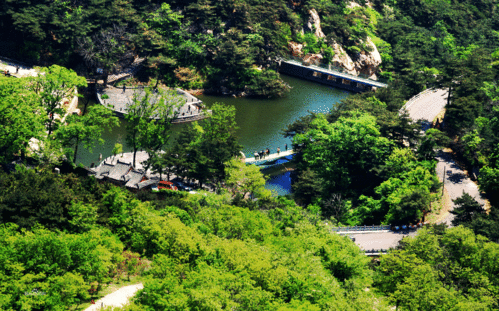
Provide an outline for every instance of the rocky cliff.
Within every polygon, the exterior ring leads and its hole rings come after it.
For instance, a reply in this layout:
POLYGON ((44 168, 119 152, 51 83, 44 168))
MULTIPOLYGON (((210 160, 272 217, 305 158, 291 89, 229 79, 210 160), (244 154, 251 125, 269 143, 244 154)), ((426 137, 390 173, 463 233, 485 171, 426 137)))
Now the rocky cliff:
MULTIPOLYGON (((332 65, 343 68, 347 72, 354 75, 366 75, 372 78, 376 78, 376 74, 382 61, 380 54, 376 46, 368 36, 365 45, 371 52, 363 51, 355 55, 350 56, 346 51, 342 45, 334 41, 329 43, 334 52, 334 56, 332 60, 332 65)), ((302 58, 306 64, 317 64, 321 63, 323 59, 323 55, 319 54, 310 54, 304 55, 302 51, 305 44, 294 42, 288 42, 288 48, 293 56, 302 58)), ((326 37, 321 28, 320 22, 320 18, 316 10, 313 9, 309 11, 309 18, 307 23, 304 27, 304 31, 309 32, 313 32, 317 38, 324 38, 326 37)))

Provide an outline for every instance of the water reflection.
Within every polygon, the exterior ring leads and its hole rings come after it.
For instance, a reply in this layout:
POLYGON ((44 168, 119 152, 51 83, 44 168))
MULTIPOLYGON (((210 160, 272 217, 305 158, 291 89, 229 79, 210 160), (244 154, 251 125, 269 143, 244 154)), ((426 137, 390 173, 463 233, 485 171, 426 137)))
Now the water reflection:
POLYGON ((277 175, 272 176, 268 179, 266 183, 265 188, 270 190, 277 194, 278 195, 286 195, 291 193, 291 171, 286 171, 282 173, 277 175))

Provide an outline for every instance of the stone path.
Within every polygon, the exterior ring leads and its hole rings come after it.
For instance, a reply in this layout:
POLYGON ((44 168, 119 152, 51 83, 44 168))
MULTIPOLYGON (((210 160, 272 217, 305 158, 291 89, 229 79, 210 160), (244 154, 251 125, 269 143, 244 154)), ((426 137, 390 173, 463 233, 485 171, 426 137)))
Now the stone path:
POLYGON ((94 311, 111 306, 114 307, 121 307, 127 304, 130 298, 134 296, 137 291, 144 288, 143 283, 123 287, 116 291, 98 300, 92 305, 83 311, 94 311))

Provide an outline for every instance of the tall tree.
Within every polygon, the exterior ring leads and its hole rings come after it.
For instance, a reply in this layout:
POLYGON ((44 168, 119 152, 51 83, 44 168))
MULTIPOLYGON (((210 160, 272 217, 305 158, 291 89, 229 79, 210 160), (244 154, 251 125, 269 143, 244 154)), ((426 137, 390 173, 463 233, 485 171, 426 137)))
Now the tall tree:
POLYGON ((47 117, 46 126, 49 137, 57 128, 60 120, 56 119, 57 114, 61 119, 65 112, 63 105, 63 100, 66 99, 70 102, 75 95, 77 88, 80 87, 87 86, 86 79, 77 75, 73 70, 56 65, 38 68, 39 72, 37 76, 30 78, 31 82, 28 87, 40 96, 41 103, 47 117))
POLYGON ((69 116, 66 120, 66 125, 61 127, 55 132, 55 136, 59 139, 63 147, 66 148, 66 155, 68 159, 72 159, 73 163, 76 163, 79 144, 81 144, 91 152, 93 147, 97 142, 103 145, 104 141, 101 135, 105 129, 109 129, 119 124, 118 118, 113 114, 112 110, 106 108, 100 105, 89 107, 88 113, 82 116, 74 115, 69 116))
POLYGON ((210 118, 206 119, 202 124, 203 132, 201 148, 208 161, 208 165, 212 174, 210 179, 215 182, 218 183, 225 179, 225 163, 235 156, 239 156, 243 147, 238 143, 236 133, 237 127, 235 119, 235 107, 216 103, 211 108, 212 112, 210 118))
POLYGON ((468 225, 476 218, 481 215, 485 215, 485 210, 481 204, 479 203, 472 197, 467 193, 463 192, 462 196, 452 201, 457 205, 451 212, 455 216, 452 222, 453 226, 464 225, 468 225))
POLYGON ((329 123, 324 116, 319 116, 312 121, 310 128, 303 134, 297 134, 293 141, 293 145, 304 144, 303 157, 306 166, 315 171, 324 181, 324 190, 328 193, 338 192, 343 193, 351 191, 351 187, 363 187, 374 178, 366 178, 373 168, 383 163, 389 153, 391 144, 387 138, 380 136, 379 128, 374 117, 364 113, 353 112, 350 117, 340 117, 335 123, 329 123))
POLYGON ((29 146, 30 139, 35 138, 41 139, 44 135, 44 123, 43 110, 40 104, 38 95, 26 88, 26 80, 9 78, 0 76, 0 163, 4 163, 11 159, 15 153, 19 153, 24 157, 29 146))
POLYGON ((128 121, 126 142, 133 149, 133 165, 136 166, 136 152, 142 148, 148 153, 150 158, 154 157, 156 153, 160 151, 169 139, 172 121, 178 117, 181 108, 185 103, 185 99, 175 91, 171 90, 166 91, 158 89, 154 91, 148 86, 145 89, 135 92, 132 104, 128 107, 124 118, 128 121))
POLYGON ((134 61, 136 54, 134 50, 134 34, 133 29, 129 29, 124 25, 115 24, 111 27, 100 31, 89 37, 77 38, 78 52, 83 58, 88 68, 95 70, 99 67, 102 71, 105 86, 106 85, 110 74, 115 73, 122 70, 134 61))

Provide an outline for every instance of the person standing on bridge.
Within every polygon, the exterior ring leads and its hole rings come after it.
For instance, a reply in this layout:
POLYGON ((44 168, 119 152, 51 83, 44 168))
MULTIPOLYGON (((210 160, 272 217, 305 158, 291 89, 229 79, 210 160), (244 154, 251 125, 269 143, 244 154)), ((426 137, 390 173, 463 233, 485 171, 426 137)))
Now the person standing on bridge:
POLYGON ((277 147, 277 153, 279 156, 280 152, 280 147, 277 147))
POLYGON ((289 150, 288 149, 288 145, 286 143, 285 145, 285 151, 289 150))
POLYGON ((258 160, 259 159, 259 155, 257 151, 256 152, 255 150, 254 155, 255 160, 258 160))

